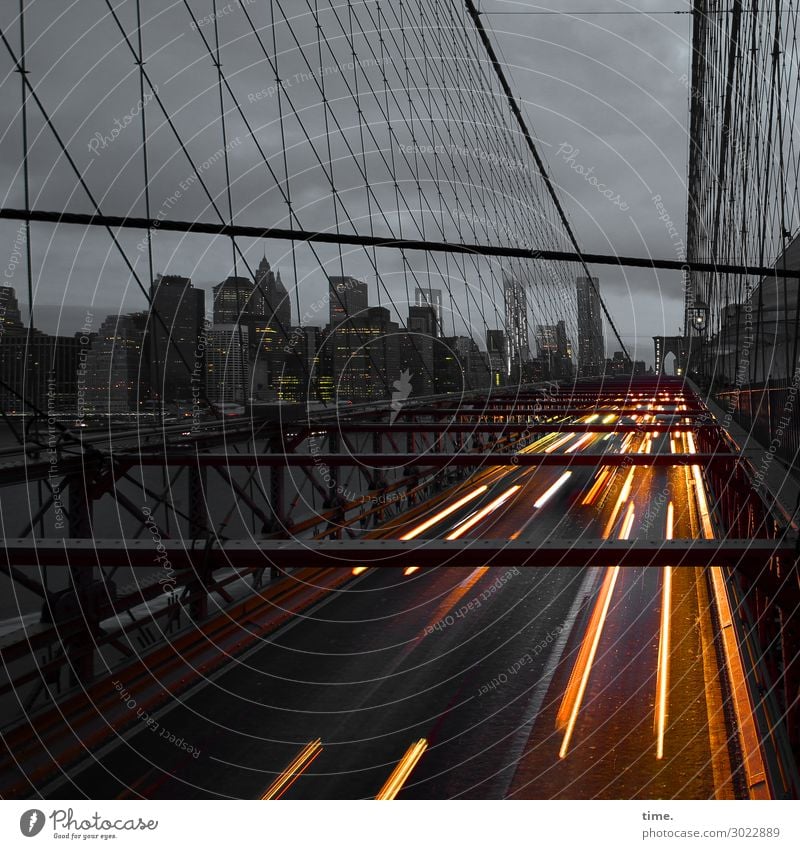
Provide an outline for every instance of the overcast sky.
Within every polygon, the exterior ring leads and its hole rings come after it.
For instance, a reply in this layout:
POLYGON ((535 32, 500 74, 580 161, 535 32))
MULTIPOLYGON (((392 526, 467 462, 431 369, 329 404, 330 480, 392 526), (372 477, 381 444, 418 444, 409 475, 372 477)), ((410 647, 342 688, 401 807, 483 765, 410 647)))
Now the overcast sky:
MULTIPOLYGON (((518 138, 519 166, 507 152, 501 163, 486 160, 510 134, 507 127, 499 132, 479 94, 447 91, 448 74, 465 52, 446 27, 463 16, 460 0, 438 0, 412 16, 413 0, 404 3, 405 34, 394 3, 383 24, 390 32, 381 66, 377 37, 365 31, 377 21, 375 2, 354 2, 352 19, 343 0, 319 17, 327 39, 319 46, 307 0, 276 1, 276 52, 266 3, 245 4, 262 42, 258 44, 239 2, 217 2, 223 68, 262 151, 225 93, 228 147, 234 214, 238 223, 288 226, 285 172, 299 226, 353 232, 438 237, 564 248, 551 210, 537 207, 529 191, 537 178, 518 138), (481 135, 478 154, 406 152, 416 116, 438 115, 438 132, 465 148, 481 135), (403 36, 410 56, 423 51, 443 59, 430 99, 422 89, 421 72, 411 67, 412 99, 403 90, 406 70, 396 59, 403 36), (359 83, 367 129, 353 118, 352 85, 359 83), (273 64, 276 56, 286 86, 282 100, 275 95, 273 64), (330 158, 341 201, 333 203, 326 167, 330 158), (403 194, 399 218, 391 172, 397 176, 403 194), (334 106, 328 113, 321 107, 320 84, 334 106), (305 61, 329 71, 311 79, 305 61), (383 116, 384 103, 392 116, 393 137, 383 116), (346 66, 355 49, 360 72, 346 66), (381 90, 385 72, 394 102, 381 90), (371 85, 382 99, 364 97, 371 85), (422 201, 417 200, 417 179, 423 183, 422 201)), ((690 16, 673 14, 579 14, 583 12, 670 12, 687 8, 685 2, 563 0, 549 5, 494 0, 481 4, 488 27, 585 251, 682 259, 686 206, 687 102, 690 16)), ((29 77, 103 212, 144 216, 139 83, 131 47, 136 48, 134 2, 112 3, 130 43, 126 43, 104 0, 79 0, 70 4, 30 0, 26 20, 29 77)), ((453 327, 475 333, 501 324, 498 263, 463 261, 384 251, 378 256, 379 284, 371 254, 359 249, 344 250, 299 248, 293 256, 286 242, 241 242, 248 265, 255 267, 263 252, 280 268, 293 300, 293 320, 324 324, 312 307, 325 291, 324 273, 351 273, 371 281, 371 301, 406 300, 407 285, 446 277, 461 286, 453 327)), ((194 21, 183 3, 142 2, 146 69, 224 218, 228 215, 216 72, 201 39, 214 43, 211 0, 190 3, 194 21)), ((104 229, 35 225, 32 230, 35 321, 45 331, 70 333, 82 326, 87 309, 97 326, 106 313, 132 311, 145 305, 135 277, 148 284, 147 246, 138 232, 123 233, 118 240, 137 273, 132 275, 104 229)), ((597 266, 603 294, 631 353, 652 363, 652 335, 677 332, 683 316, 679 275, 597 266)), ((218 221, 150 91, 145 87, 152 216, 218 221)), ((34 104, 29 104, 31 204, 38 209, 94 211, 34 104)), ((153 239, 154 270, 185 274, 207 289, 233 271, 233 258, 228 240, 160 233, 153 239)), ((20 147, 20 81, 4 47, 0 63, 2 120, 0 186, 4 206, 23 206, 20 147)), ((574 320, 572 267, 562 267, 538 284, 533 321, 574 320)), ((26 301, 27 281, 17 224, 2 222, 4 280, 26 301)), ((2 27, 18 53, 19 33, 11 4, 3 4, 2 27)), ((246 273, 245 263, 237 256, 236 271, 246 273)))

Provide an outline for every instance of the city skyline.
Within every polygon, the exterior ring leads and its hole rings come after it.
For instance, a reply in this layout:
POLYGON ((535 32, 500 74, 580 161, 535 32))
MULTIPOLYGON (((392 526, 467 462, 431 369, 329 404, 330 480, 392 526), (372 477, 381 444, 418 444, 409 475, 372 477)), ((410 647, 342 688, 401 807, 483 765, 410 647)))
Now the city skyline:
POLYGON ((473 0, 287 3, 76 0, 63 6, 23 1, 0 6, 2 80, 0 163, 0 444, 4 559, 0 565, 0 786, 11 838, 123 838, 126 831, 207 845, 257 833, 247 810, 278 814, 276 837, 306 844, 453 837, 452 820, 371 806, 380 830, 347 815, 344 800, 539 800, 501 822, 467 823, 466 844, 516 838, 621 847, 683 836, 698 845, 749 836, 751 846, 792 842, 791 812, 765 802, 800 798, 800 566, 800 157, 800 3, 630 0, 572 0, 550 6, 473 0), (298 831, 294 810, 257 804, 281 799, 327 806, 298 831), (228 802, 191 821, 169 801, 228 802), (112 819, 127 798, 144 811, 138 823, 112 819), (692 800, 696 823, 670 809, 692 800))
MULTIPOLYGON (((603 322, 599 307, 599 280, 576 277, 577 337, 569 336, 564 318, 554 324, 528 323, 528 292, 522 279, 510 271, 504 276, 505 325, 474 335, 444 335, 436 314, 442 303, 440 292, 418 290, 404 320, 394 321, 390 309, 371 303, 368 283, 346 275, 329 276, 327 304, 318 301, 316 315, 329 319, 324 326, 292 324, 288 291, 264 254, 253 279, 231 275, 212 287, 212 308, 206 306, 206 292, 179 275, 157 274, 151 286, 152 310, 105 316, 95 332, 93 315, 75 336, 50 336, 37 330, 32 337, 43 351, 61 351, 62 382, 69 374, 68 357, 80 357, 72 375, 78 381, 72 389, 64 384, 57 409, 68 412, 75 394, 77 416, 97 414, 123 415, 188 403, 195 409, 223 403, 380 400, 388 398, 402 379, 417 396, 552 380, 571 381, 576 376, 645 374, 644 361, 627 362, 622 350, 606 359, 602 343, 603 322)), ((31 363, 26 330, 13 288, 1 287, 4 341, 0 339, 3 352, 13 345, 19 363, 31 363)), ((38 365, 36 398, 41 402, 45 360, 38 365)), ((2 402, 5 410, 16 411, 20 404, 10 396, 2 402)), ((24 368, 11 382, 25 390, 24 368)))

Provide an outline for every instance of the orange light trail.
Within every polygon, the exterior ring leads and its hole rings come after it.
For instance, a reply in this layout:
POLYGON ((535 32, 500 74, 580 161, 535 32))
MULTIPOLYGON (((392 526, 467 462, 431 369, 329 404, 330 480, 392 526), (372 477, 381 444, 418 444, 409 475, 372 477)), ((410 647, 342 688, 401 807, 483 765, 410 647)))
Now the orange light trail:
MULTIPOLYGON (((668 707, 668 687, 670 644, 670 624, 672 580, 672 571, 670 566, 665 566, 663 578, 661 622, 659 645, 657 683, 657 693, 655 721, 657 739, 656 750, 656 759, 663 759, 664 753, 664 744, 668 707)), ((671 501, 668 508, 668 519, 667 538, 672 539, 672 518, 673 506, 671 501)))
POLYGON ((408 576, 419 570, 421 568, 418 566, 409 566, 404 568, 403 575, 408 576))
POLYGON ((377 800, 394 800, 401 790, 414 768, 421 758, 427 748, 428 744, 426 739, 423 738, 412 744, 397 765, 375 798, 377 800))
POLYGON ((599 476, 590 490, 581 502, 582 506, 591 506, 611 473, 610 467, 604 467, 601 471, 599 476))
POLYGON ((630 534, 635 517, 634 502, 629 502, 625 518, 619 535, 619 539, 625 540, 629 539, 630 534))
POLYGON ((557 715, 557 728, 567 727, 559 753, 560 759, 566 757, 590 674, 608 612, 614 587, 620 570, 619 565, 608 568, 573 670, 557 715))
POLYGON ((453 540, 457 539, 510 498, 521 488, 521 485, 515 485, 491 502, 465 521, 460 524, 457 528, 446 537, 446 540, 453 540))
POLYGON ((413 529, 400 537, 400 540, 409 540, 413 539, 459 509, 484 492, 488 489, 488 485, 482 485, 413 529))
MULTIPOLYGON (((704 537, 707 539, 713 539, 714 535, 705 489, 705 485, 699 465, 691 465, 691 469, 695 484, 695 493, 698 507, 703 527, 704 537)), ((696 449, 693 434, 687 430, 686 437, 688 448, 688 453, 692 454, 696 453, 696 449)))
POLYGON ((560 447, 564 445, 571 440, 575 434, 569 433, 559 439, 551 445, 545 449, 545 453, 552 453, 560 447))
POLYGON ((631 467, 626 478, 611 516, 602 534, 602 538, 607 539, 611 532, 624 502, 628 499, 631 490, 633 477, 635 471, 635 467, 631 467))
POLYGON ((731 683, 734 709, 736 715, 739 740, 743 754, 745 773, 748 786, 748 795, 753 799, 771 799, 769 786, 766 780, 766 770, 761 751, 760 736, 755 723, 754 713, 733 621, 733 616, 727 593, 724 575, 721 566, 710 566, 712 589, 719 617, 725 663, 731 683))
POLYGON ((598 435, 594 432, 590 432, 581 437, 577 442, 565 450, 565 454, 573 452, 590 442, 598 435))
POLYGON ((358 567, 353 567, 352 571, 352 575, 356 576, 366 571, 368 567, 366 566, 356 566, 358 567))
POLYGON ((273 800, 280 799, 319 755, 322 751, 321 741, 319 738, 308 743, 288 766, 266 791, 261 800, 273 800))

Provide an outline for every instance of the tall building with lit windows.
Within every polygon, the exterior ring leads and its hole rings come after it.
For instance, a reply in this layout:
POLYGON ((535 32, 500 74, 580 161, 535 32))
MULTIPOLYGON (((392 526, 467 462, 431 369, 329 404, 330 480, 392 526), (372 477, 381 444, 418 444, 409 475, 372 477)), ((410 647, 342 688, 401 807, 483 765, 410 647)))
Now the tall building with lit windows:
POLYGON ((503 282, 508 365, 507 369, 514 382, 518 381, 523 366, 531 360, 526 287, 524 278, 521 270, 512 271, 503 269, 503 282))
POLYGON ((103 322, 86 358, 85 385, 78 414, 113 415, 137 411, 148 397, 149 389, 150 366, 145 347, 146 312, 124 315, 109 315, 103 322))
POLYGON ((368 287, 366 283, 350 276, 329 276, 329 296, 330 326, 333 330, 345 321, 352 321, 360 317, 368 309, 368 287))
POLYGON ((602 312, 599 290, 599 278, 578 277, 576 281, 578 336, 578 377, 599 376, 603 371, 605 364, 605 351, 602 312))
POLYGON ((250 278, 231 276, 213 288, 213 320, 215 325, 233 325, 239 323, 246 324, 254 320, 263 319, 266 315, 266 301, 263 293, 250 278))
POLYGON ((508 374, 507 369, 507 350, 506 339, 504 331, 500 329, 488 329, 486 332, 486 341, 488 361, 491 377, 491 387, 499 387, 505 385, 508 374))
POLYGON ((206 334, 205 356, 206 360, 206 392, 209 401, 213 403, 227 402, 244 403, 250 397, 249 382, 250 372, 249 361, 248 327, 240 324, 214 324, 206 334))

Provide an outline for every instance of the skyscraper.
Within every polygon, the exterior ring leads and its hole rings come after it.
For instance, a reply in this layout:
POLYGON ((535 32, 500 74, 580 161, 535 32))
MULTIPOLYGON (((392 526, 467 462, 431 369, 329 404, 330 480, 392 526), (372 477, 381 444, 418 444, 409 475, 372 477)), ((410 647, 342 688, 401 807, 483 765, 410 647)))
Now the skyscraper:
POLYGON ((249 396, 248 327, 231 323, 229 324, 215 324, 206 334, 206 348, 207 396, 210 402, 233 402, 244 403, 249 396))
POLYGON ((89 412, 100 415, 136 412, 148 395, 149 364, 144 351, 145 328, 147 321, 146 312, 126 315, 109 315, 103 322, 87 356, 83 400, 86 409, 79 409, 78 414, 89 412))
POLYGON ((158 313, 159 319, 151 313, 148 318, 147 339, 151 369, 152 390, 156 399, 186 401, 193 397, 192 389, 204 391, 205 371, 204 350, 199 344, 201 332, 204 326, 204 312, 205 292, 193 286, 190 279, 175 275, 159 275, 153 283, 150 292, 152 309, 158 313))
POLYGON ((213 323, 225 325, 239 323, 246 324, 253 320, 263 319, 266 315, 266 299, 264 294, 250 278, 231 276, 213 288, 213 323))
POLYGON ((409 371, 413 395, 417 397, 434 394, 434 347, 438 333, 435 307, 426 304, 409 307, 407 331, 402 340, 402 369, 409 371))
POLYGON ((34 404, 42 410, 73 413, 76 409, 78 360, 81 348, 78 337, 51 336, 36 329, 23 328, 3 331, 0 335, 0 373, 3 377, 4 385, 0 387, 0 410, 7 412, 30 412, 29 404, 34 404))
POLYGON ((488 360, 491 376, 491 386, 496 387, 504 385, 508 376, 507 371, 507 348, 505 334, 503 330, 499 329, 488 329, 486 332, 486 341, 488 360))
POLYGON ((508 364, 508 370, 515 380, 519 379, 520 368, 531 359, 530 352, 529 333, 527 309, 527 299, 524 281, 520 278, 519 274, 503 269, 503 278, 508 364))
POLYGON ((0 334, 5 329, 9 329, 18 330, 22 328, 21 312, 14 287, 0 286, 0 334))
POLYGON ((541 359, 545 360, 549 362, 552 356, 558 353, 558 348, 557 329, 556 325, 546 325, 538 324, 536 334, 537 356, 541 359))
POLYGON ((434 310, 435 324, 436 329, 433 335, 442 337, 443 333, 442 294, 441 289, 425 288, 416 287, 415 290, 415 306, 420 307, 429 306, 434 310))
POLYGON ((319 352, 321 328, 313 326, 293 327, 287 346, 288 350, 283 369, 276 377, 276 396, 279 401, 300 403, 306 401, 315 401, 319 399, 319 352))
POLYGON ((368 287, 366 283, 349 276, 329 276, 329 295, 330 325, 333 330, 344 321, 357 317, 368 309, 368 287))
POLYGON ((280 271, 275 274, 264 255, 255 273, 256 285, 264 299, 265 309, 265 316, 272 326, 287 339, 291 331, 291 306, 288 293, 281 280, 280 271))
POLYGON ((578 277, 576 281, 578 330, 578 377, 599 376, 603 371, 605 363, 605 353, 602 315, 599 292, 599 278, 578 277))

